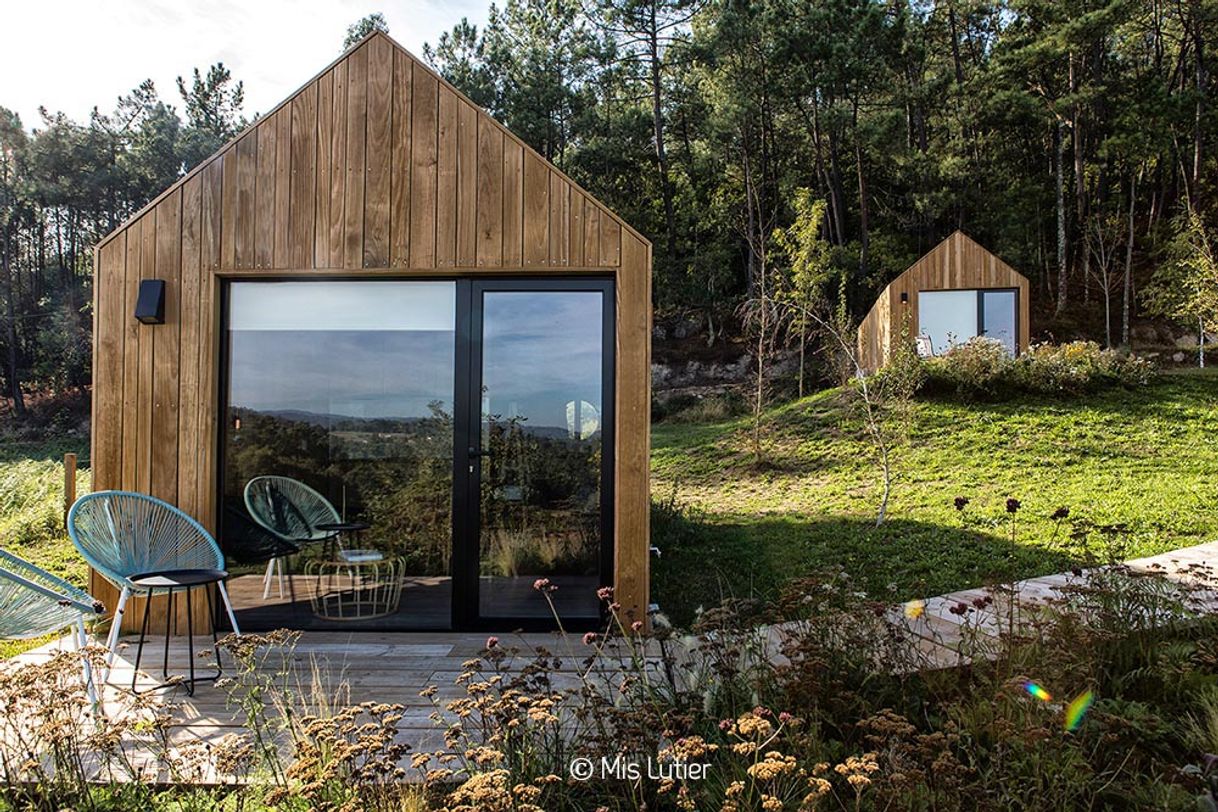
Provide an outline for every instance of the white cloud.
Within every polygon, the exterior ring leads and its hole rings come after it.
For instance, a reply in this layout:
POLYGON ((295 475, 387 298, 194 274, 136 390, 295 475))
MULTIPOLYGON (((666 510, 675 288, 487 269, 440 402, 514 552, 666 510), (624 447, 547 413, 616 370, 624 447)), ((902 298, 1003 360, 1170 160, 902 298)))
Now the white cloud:
POLYGON ((27 129, 40 126, 39 105, 83 122, 94 105, 109 112, 118 96, 152 77, 163 100, 181 107, 174 79, 222 60, 246 86, 246 115, 268 111, 337 57, 347 26, 364 15, 380 10, 388 21, 391 36, 419 56, 424 42, 433 42, 464 16, 479 25, 485 22, 490 0, 333 0, 302 2, 287 0, 191 0, 49 0, 45 2, 4 2, 0 17, 0 105, 18 111, 27 129))

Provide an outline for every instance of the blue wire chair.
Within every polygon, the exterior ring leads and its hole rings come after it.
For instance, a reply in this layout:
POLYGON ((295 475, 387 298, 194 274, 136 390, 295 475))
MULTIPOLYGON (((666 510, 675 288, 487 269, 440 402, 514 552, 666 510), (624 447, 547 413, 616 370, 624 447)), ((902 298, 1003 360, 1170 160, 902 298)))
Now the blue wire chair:
MULTIPOLYGON (((244 490, 244 500, 248 512, 255 522, 288 544, 301 545, 338 539, 336 555, 345 560, 351 560, 354 555, 363 558, 380 555, 371 551, 348 551, 343 549, 339 535, 334 529, 321 529, 321 526, 341 524, 343 520, 338 512, 326 498, 309 486, 291 477, 264 475, 249 480, 244 490)), ((268 599, 275 566, 279 568, 280 597, 283 592, 283 555, 269 561, 264 578, 264 599, 268 599)))
MULTIPOLYGON (((130 596, 148 593, 148 589, 132 581, 131 577, 142 573, 197 569, 224 570, 224 556, 215 540, 198 522, 174 506, 148 495, 121 491, 100 491, 80 497, 68 512, 68 533, 74 544, 90 566, 121 591, 107 645, 107 668, 112 664, 124 610, 130 596)), ((219 580, 217 586, 234 633, 241 634, 224 582, 219 580)))
MULTIPOLYGON (((89 594, 64 580, 7 551, 0 550, 0 639, 28 639, 71 628, 74 644, 81 650, 88 642, 86 619, 97 619, 104 615, 104 606, 89 594)), ((90 699, 96 703, 97 697, 89 658, 82 653, 84 682, 90 699)))
POLYGON ((285 541, 295 544, 324 541, 334 536, 334 531, 319 530, 318 525, 342 523, 338 512, 324 496, 300 481, 285 476, 260 476, 249 480, 244 490, 244 501, 250 516, 260 525, 285 541))

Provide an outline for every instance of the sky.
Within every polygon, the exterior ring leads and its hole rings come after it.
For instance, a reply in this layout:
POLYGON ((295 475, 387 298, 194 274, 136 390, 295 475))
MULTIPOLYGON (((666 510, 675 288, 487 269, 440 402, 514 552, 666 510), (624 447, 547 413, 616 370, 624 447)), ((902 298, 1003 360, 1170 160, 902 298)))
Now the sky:
POLYGON ((485 22, 490 0, 247 0, 4 0, 0 5, 0 105, 17 111, 27 130, 40 126, 39 105, 84 123, 94 105, 109 113, 118 97, 151 77, 162 99, 182 110, 175 77, 190 77, 191 70, 222 61, 245 86, 245 114, 264 113, 291 94, 339 55, 347 26, 367 14, 379 11, 385 16, 392 37, 420 57, 424 41, 433 43, 463 17, 480 26, 485 22))

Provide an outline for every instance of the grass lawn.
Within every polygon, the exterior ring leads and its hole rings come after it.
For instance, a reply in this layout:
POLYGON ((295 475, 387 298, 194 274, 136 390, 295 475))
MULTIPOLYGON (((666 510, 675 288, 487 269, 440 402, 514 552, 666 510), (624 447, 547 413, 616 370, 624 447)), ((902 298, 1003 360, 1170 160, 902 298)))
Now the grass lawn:
POLYGON ((868 593, 902 599, 1060 571, 1091 557, 1136 557, 1218 539, 1218 373, 1170 373, 1140 390, 1115 389, 1074 399, 1025 398, 997 404, 926 400, 915 403, 908 437, 894 449, 895 481, 886 524, 873 526, 880 490, 873 448, 864 438, 862 423, 834 389, 777 407, 764 415, 764 461, 758 465, 751 452, 751 417, 710 425, 658 424, 653 429, 653 498, 689 506, 685 521, 657 512, 654 537, 663 554, 654 568, 654 599, 676 620, 687 621, 698 607, 712 605, 725 596, 769 595, 787 579, 838 564, 868 593), (1079 520, 1124 527, 1109 531, 1073 532, 1079 520), (1009 497, 1022 501, 1014 527, 1004 505, 1009 497), (1071 510, 1065 522, 1049 518, 1061 506, 1071 510), (971 499, 963 513, 952 505, 958 495, 971 499))
MULTIPOLYGON (((66 452, 76 452, 82 461, 88 457, 88 439, 79 439, 36 443, 0 438, 0 547, 82 587, 87 585, 87 567, 69 540, 63 525, 64 474, 63 457, 66 452)), ((49 637, 34 640, 0 641, 0 659, 7 658, 48 641, 49 637)), ((90 473, 87 468, 77 467, 77 494, 89 491, 90 473)))
MULTIPOLYGON (((80 586, 84 586, 87 579, 87 567, 71 544, 63 525, 64 474, 63 455, 75 451, 81 460, 87 460, 88 439, 30 442, 0 439, 0 546, 80 586)), ((89 492, 90 472, 83 464, 77 470, 77 494, 89 492)))

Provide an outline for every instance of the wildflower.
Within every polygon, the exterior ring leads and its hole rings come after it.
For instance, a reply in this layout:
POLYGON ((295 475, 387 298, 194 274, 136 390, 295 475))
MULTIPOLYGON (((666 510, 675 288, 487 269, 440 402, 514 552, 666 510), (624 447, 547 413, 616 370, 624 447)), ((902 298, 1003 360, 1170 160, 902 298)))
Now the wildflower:
POLYGON ((556 591, 557 587, 547 578, 539 578, 533 582, 533 588, 537 591, 545 593, 556 591))
POLYGON ((811 804, 831 791, 832 787, 831 783, 826 779, 818 777, 811 777, 809 780, 810 793, 806 796, 804 800, 806 804, 811 804))
POLYGON ((749 767, 746 771, 750 777, 762 781, 772 781, 783 775, 794 771, 796 767, 796 759, 791 756, 786 756, 777 751, 771 751, 766 753, 763 759, 749 767))
POLYGON ((485 647, 489 650, 489 649, 493 649, 498 646, 499 642, 499 638, 496 636, 491 636, 487 638, 485 647))
POLYGON ((631 624, 631 628, 633 632, 638 633, 642 632, 644 625, 642 621, 636 620, 631 624))
POLYGON ((1052 519, 1058 521, 1063 520, 1069 517, 1070 511, 1068 507, 1063 506, 1056 509, 1051 516, 1052 519))
POLYGON ((590 632, 585 633, 583 637, 583 641, 584 645, 593 645, 597 642, 598 638, 598 634, 595 632, 588 631, 590 632))
POLYGON ((1013 498, 1008 498, 1006 501, 1006 513, 1015 514, 1020 509, 1021 505, 1020 500, 1013 498))
POLYGON ((600 600, 605 601, 611 601, 614 595, 614 588, 610 586, 605 586, 597 590, 597 595, 600 600))
POLYGON ((961 496, 957 496, 954 500, 954 506, 957 511, 963 511, 970 502, 971 501, 969 497, 961 496))

